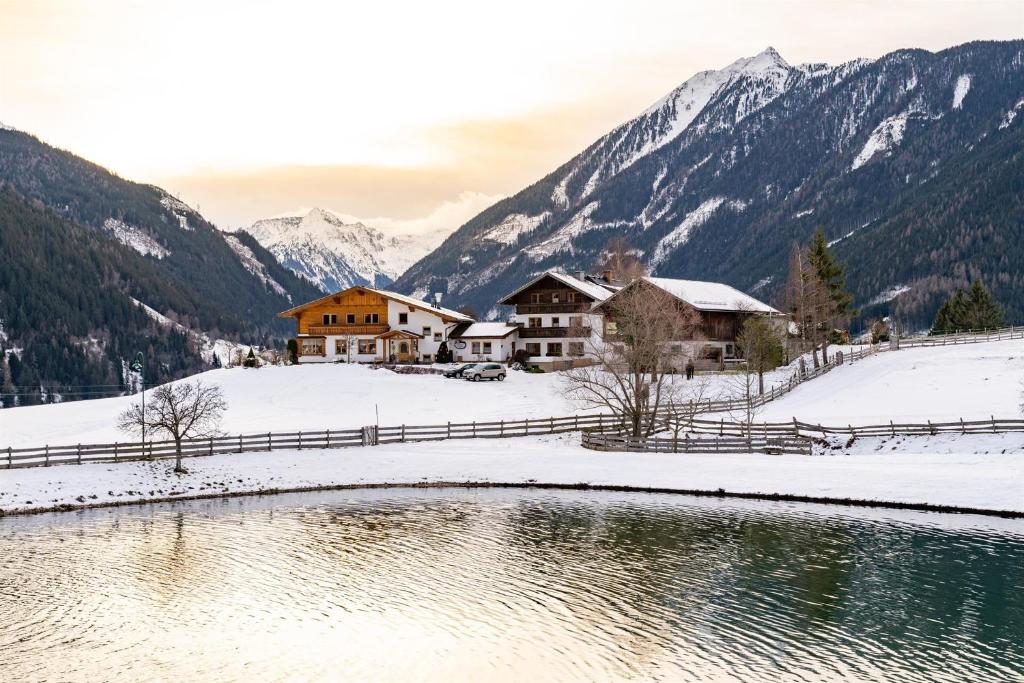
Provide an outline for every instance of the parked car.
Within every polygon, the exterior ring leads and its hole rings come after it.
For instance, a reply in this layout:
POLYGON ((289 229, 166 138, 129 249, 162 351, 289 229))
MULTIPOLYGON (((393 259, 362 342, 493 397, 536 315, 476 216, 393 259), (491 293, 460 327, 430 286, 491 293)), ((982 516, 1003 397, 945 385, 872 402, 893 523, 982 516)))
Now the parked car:
POLYGON ((443 376, 446 378, 459 378, 463 377, 463 373, 477 364, 469 363, 467 364, 462 364, 448 369, 443 372, 443 376))
POLYGON ((462 377, 471 381, 477 381, 484 379, 503 381, 506 375, 505 369, 502 365, 493 363, 481 363, 473 366, 463 372, 462 377))

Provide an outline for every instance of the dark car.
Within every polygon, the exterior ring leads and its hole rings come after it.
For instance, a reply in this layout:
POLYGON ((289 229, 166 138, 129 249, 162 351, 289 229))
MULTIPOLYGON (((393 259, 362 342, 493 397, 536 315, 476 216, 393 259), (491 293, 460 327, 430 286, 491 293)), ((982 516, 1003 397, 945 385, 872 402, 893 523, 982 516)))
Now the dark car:
POLYGON ((447 378, 460 378, 463 376, 463 372, 475 366, 475 363, 468 363, 451 368, 443 372, 443 376, 447 378))

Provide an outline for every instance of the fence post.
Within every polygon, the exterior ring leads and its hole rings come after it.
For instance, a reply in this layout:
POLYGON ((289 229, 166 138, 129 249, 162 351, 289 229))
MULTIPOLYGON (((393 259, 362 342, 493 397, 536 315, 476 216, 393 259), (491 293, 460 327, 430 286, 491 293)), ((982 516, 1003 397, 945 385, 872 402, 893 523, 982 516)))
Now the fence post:
POLYGON ((450 419, 447 424, 447 438, 450 439, 451 437, 451 424, 450 419))
POLYGON ((894 425, 892 420, 890 420, 891 434, 892 437, 895 437, 895 430, 894 425))
POLYGON ((267 435, 268 439, 268 451, 272 451, 272 433, 270 432, 269 431, 267 435))
POLYGON ((401 434, 400 439, 402 443, 404 443, 406 439, 405 434, 405 425, 404 422, 401 426, 401 434))
POLYGON ((525 428, 524 435, 528 435, 529 433, 529 420, 527 417, 525 420, 525 428))
POLYGON ((7 465, 7 469, 11 469, 12 467, 12 447, 8 447, 7 460, 8 460, 7 465))
POLYGON ((241 453, 243 452, 242 437, 240 433, 238 437, 239 444, 239 448, 238 452, 241 453))
POLYGON ((503 418, 500 422, 499 436, 502 437, 504 436, 504 422, 503 418))
POLYGON ((302 450, 302 434, 301 429, 298 433, 298 450, 302 450))
POLYGON ((81 444, 77 444, 77 464, 81 465, 81 444))
POLYGON ((211 456, 213 455, 213 449, 214 437, 210 435, 209 440, 208 455, 211 456))
POLYGON ((993 414, 991 417, 993 432, 993 433, 997 433, 996 422, 996 421, 993 414))
POLYGON ((472 435, 474 439, 476 436, 476 423, 474 419, 472 422, 472 435))
POLYGON ((48 443, 45 448, 46 449, 45 456, 45 463, 48 467, 49 463, 49 448, 48 443))
POLYGON ((965 428, 964 421, 962 417, 960 418, 961 428, 961 433, 964 434, 966 433, 965 428))
POLYGON ((549 419, 549 433, 553 433, 554 431, 553 417, 552 415, 549 419))
POLYGON ((325 448, 330 450, 330 429, 326 429, 326 444, 325 448))

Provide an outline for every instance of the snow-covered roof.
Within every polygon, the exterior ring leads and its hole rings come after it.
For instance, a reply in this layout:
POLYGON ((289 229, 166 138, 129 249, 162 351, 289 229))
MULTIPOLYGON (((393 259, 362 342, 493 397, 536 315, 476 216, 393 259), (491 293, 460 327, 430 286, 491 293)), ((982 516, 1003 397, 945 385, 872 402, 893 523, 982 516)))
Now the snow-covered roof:
POLYGON ((387 298, 414 306, 465 322, 472 322, 473 318, 460 312, 438 306, 434 306, 429 302, 406 295, 400 294, 386 290, 364 287, 367 291, 371 291, 387 298))
POLYGON ((476 322, 463 329, 456 328, 449 336, 453 338, 502 338, 516 331, 519 327, 502 322, 476 322))
POLYGON ((744 311, 777 314, 781 312, 755 298, 723 283, 654 277, 644 277, 643 279, 699 310, 710 311, 744 311))
POLYGON ((279 313, 278 317, 289 317, 310 305, 325 301, 353 289, 360 289, 378 294, 383 297, 431 312, 439 316, 461 322, 470 323, 474 321, 472 317, 453 310, 433 305, 429 302, 406 295, 386 290, 378 289, 360 285, 326 295, 320 298, 300 305, 279 313))
POLYGON ((576 290, 597 301, 602 301, 608 298, 613 292, 604 287, 558 271, 549 270, 538 275, 521 286, 498 301, 499 305, 546 277, 551 277, 565 285, 576 290))

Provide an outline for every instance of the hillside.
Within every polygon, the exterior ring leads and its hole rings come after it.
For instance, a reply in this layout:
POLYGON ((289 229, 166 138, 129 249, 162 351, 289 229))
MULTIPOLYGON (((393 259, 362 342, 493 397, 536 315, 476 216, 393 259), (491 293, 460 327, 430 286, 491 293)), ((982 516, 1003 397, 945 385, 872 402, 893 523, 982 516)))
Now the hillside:
MULTIPOLYGON (((14 384, 38 395, 38 383, 57 388, 68 398, 74 397, 70 387, 98 383, 116 385, 124 379, 120 363, 137 350, 147 350, 146 336, 165 337, 137 314, 116 313, 130 297, 189 330, 248 343, 277 343, 292 330, 274 315, 296 302, 318 297, 319 289, 277 263, 273 256, 248 235, 226 235, 207 222, 198 212, 156 187, 130 182, 70 153, 52 147, 25 133, 4 128, 0 133, 0 187, 3 191, 3 238, 0 242, 0 259, 13 265, 0 279, 0 315, 4 320, 4 348, 17 348, 26 379, 14 384), (83 334, 95 348, 92 364, 69 360, 58 363, 46 359, 60 354, 69 359, 80 353, 75 348, 83 334), (73 311, 75 300, 91 301, 80 314, 73 311), (43 341, 55 347, 49 352, 42 348, 43 341)), ((196 345, 175 342, 174 360, 156 362, 162 348, 157 343, 146 381, 163 381, 209 367, 196 345)))
POLYGON ((849 269, 849 285, 866 315, 896 311, 911 325, 927 324, 945 293, 972 275, 981 275, 1015 320, 1024 319, 1024 264, 1006 255, 1021 252, 1024 229, 1021 217, 1021 150, 1024 127, 1024 41, 969 43, 937 53, 904 49, 873 60, 791 66, 774 49, 692 77, 636 118, 620 126, 543 179, 476 216, 398 280, 396 288, 408 292, 448 291, 448 301, 487 311, 499 297, 536 272, 551 267, 591 269, 612 237, 626 238, 656 275, 723 281, 771 301, 782 288, 790 246, 822 226, 849 269))

